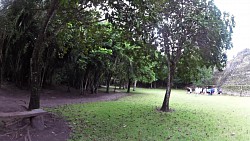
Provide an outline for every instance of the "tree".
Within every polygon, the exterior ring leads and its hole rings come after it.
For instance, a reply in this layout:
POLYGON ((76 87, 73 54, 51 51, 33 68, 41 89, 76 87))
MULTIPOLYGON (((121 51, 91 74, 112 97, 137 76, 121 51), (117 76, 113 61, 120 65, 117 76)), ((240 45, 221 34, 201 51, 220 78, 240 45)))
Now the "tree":
POLYGON ((31 92, 29 105, 29 109, 36 109, 40 108, 40 96, 39 92, 41 79, 41 71, 42 55, 44 51, 45 47, 44 40, 45 42, 46 36, 46 35, 49 23, 53 16, 59 5, 59 0, 52 0, 51 3, 47 13, 45 17, 41 27, 37 38, 35 42, 31 60, 30 64, 31 70, 30 68, 31 78, 31 92))
POLYGON ((8 22, 6 14, 6 8, 2 6, 5 6, 0 4, 0 17, 1 21, 0 26, 0 88, 2 84, 2 79, 3 67, 2 69, 3 65, 3 52, 4 44, 6 44, 7 36, 7 32, 8 34, 7 30, 8 29, 7 26, 8 28, 7 24, 8 26, 7 22, 8 22))
POLYGON ((169 111, 169 102, 171 87, 176 71, 182 67, 178 62, 185 63, 188 59, 192 59, 197 63, 191 65, 210 68, 208 67, 216 65, 219 68, 225 65, 226 56, 222 54, 223 50, 231 48, 231 35, 233 24, 233 20, 225 13, 221 19, 222 15, 212 2, 189 0, 173 0, 169 1, 161 0, 160 1, 148 0, 143 1, 139 0, 98 0, 74 1, 62 0, 40 1, 12 0, 9 5, 1 7, 1 15, 5 21, 0 34, 4 43, 0 44, 3 55, 0 54, 0 58, 10 61, 2 61, 3 74, 5 78, 18 83, 30 82, 31 88, 31 93, 29 109, 34 109, 40 107, 39 89, 50 80, 51 83, 54 77, 61 83, 81 89, 82 94, 86 90, 96 93, 99 83, 106 81, 107 89, 107 93, 109 90, 109 84, 112 78, 118 80, 122 83, 128 82, 129 86, 133 81, 137 80, 150 83, 158 79, 164 79, 164 74, 168 73, 168 83, 165 100, 163 101, 162 111, 169 111), (163 58, 160 53, 156 51, 160 46, 165 55, 163 58), (163 67, 158 65, 166 62, 167 65, 163 67), (160 73, 155 72, 164 68, 160 73), (8 7, 3 12, 4 7, 8 7), (6 23, 11 23, 8 27, 6 23))
POLYGON ((212 75, 213 71, 212 67, 209 67, 205 66, 206 60, 203 59, 198 53, 199 52, 192 52, 185 50, 187 51, 184 51, 182 56, 180 59, 179 63, 177 64, 176 71, 176 75, 174 79, 174 85, 182 87, 191 84, 193 84, 197 86, 203 86, 211 84, 212 75))
POLYGON ((44 51, 45 45, 44 46, 44 41, 46 41, 46 37, 47 29, 49 24, 52 20, 53 16, 57 10, 59 10, 66 11, 64 10, 63 10, 63 6, 69 5, 69 13, 76 12, 77 17, 72 14, 72 17, 74 17, 76 21, 82 21, 83 25, 85 25, 90 24, 83 21, 85 17, 81 17, 81 13, 85 11, 87 7, 91 9, 93 5, 94 6, 101 6, 101 8, 107 16, 105 18, 109 20, 110 22, 115 23, 122 23, 116 25, 123 25, 127 23, 130 25, 133 20, 132 15, 136 9, 140 9, 148 6, 139 1, 133 2, 135 1, 127 1, 130 3, 125 3, 125 2, 121 0, 113 1, 83 1, 79 2, 75 1, 70 2, 63 0, 53 0, 49 4, 48 3, 49 7, 43 19, 43 23, 40 29, 38 36, 34 45, 30 66, 31 66, 31 94, 30 98, 29 109, 35 109, 40 107, 39 98, 40 97, 39 93, 38 93, 41 75, 41 69, 42 55, 44 51), (115 10, 111 13, 111 14, 112 15, 108 14, 110 8, 115 10))
POLYGON ((223 50, 230 49, 232 46, 231 41, 231 37, 232 29, 234 26, 233 16, 232 19, 228 14, 224 14, 223 18, 220 11, 214 4, 213 1, 180 0, 176 1, 175 0, 171 0, 164 5, 161 13, 163 20, 159 24, 159 34, 158 34, 161 38, 159 43, 166 56, 167 63, 168 69, 167 86, 165 95, 163 103, 160 111, 170 111, 169 105, 169 101, 171 92, 171 88, 173 84, 173 80, 176 72, 176 68, 182 56, 184 51, 188 51, 192 54, 198 53, 204 62, 203 63, 207 66, 216 66, 219 68, 223 66, 225 62, 225 55, 223 54, 223 50))

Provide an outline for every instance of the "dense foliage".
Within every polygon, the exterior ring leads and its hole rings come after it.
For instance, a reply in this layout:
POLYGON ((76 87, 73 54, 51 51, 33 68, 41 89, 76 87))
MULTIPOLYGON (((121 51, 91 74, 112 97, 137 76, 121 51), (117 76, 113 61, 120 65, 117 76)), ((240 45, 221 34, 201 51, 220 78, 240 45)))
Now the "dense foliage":
POLYGON ((228 14, 222 14, 212 1, 187 0, 172 0, 168 1, 162 0, 158 1, 148 0, 143 1, 137 0, 86 0, 82 1, 52 0, 32 0, 28 1, 24 0, 2 0, 0 15, 1 20, 0 43, 0 67, 1 73, 0 81, 8 81, 13 82, 19 87, 31 87, 30 109, 39 108, 39 88, 57 84, 61 84, 80 89, 81 95, 87 92, 96 93, 100 85, 106 85, 106 92, 110 92, 109 87, 111 83, 120 87, 126 85, 129 93, 131 83, 138 82, 151 83, 158 80, 164 81, 167 77, 169 89, 168 94, 170 94, 171 85, 173 81, 174 74, 178 74, 175 80, 181 79, 182 83, 198 82, 204 74, 211 71, 204 68, 212 68, 216 65, 219 69, 225 65, 226 57, 223 51, 231 48, 231 35, 234 22, 228 14), (183 70, 191 73, 185 73, 184 74, 183 70))

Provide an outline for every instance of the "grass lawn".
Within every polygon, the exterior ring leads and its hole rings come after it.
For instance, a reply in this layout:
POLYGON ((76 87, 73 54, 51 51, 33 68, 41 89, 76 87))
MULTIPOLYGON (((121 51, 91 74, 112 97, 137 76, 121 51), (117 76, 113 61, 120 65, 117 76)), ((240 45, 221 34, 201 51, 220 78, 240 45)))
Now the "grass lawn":
POLYGON ((203 95, 186 94, 186 92, 181 90, 173 90, 171 95, 170 106, 175 111, 171 113, 165 113, 159 112, 155 109, 161 106, 163 99, 165 90, 157 89, 139 89, 131 96, 129 96, 116 101, 69 105, 50 110, 63 116, 71 123, 73 130, 70 141, 107 141, 121 141, 125 140, 132 141, 164 141, 168 140, 177 141, 250 141, 250 98, 246 97, 219 96, 215 95, 211 96, 203 95))

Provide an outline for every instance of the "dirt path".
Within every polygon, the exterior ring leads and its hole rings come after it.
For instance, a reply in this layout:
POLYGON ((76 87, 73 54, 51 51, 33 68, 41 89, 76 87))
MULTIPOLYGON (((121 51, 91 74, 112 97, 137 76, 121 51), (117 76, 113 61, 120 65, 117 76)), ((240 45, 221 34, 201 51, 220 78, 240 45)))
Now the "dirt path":
MULTIPOLYGON (((27 121, 20 121, 12 125, 10 125, 14 122, 13 120, 1 122, 0 119, 0 141, 25 141, 30 138, 33 141, 66 141, 69 137, 70 131, 71 133, 70 127, 65 120, 55 115, 51 114, 47 114, 44 118, 46 128, 42 131, 38 131, 28 126, 27 121)), ((83 95, 79 95, 79 91, 72 89, 70 93, 66 93, 66 88, 62 87, 58 87, 51 90, 43 90, 41 93, 41 108, 48 107, 54 107, 67 104, 82 103, 101 101, 105 101, 116 100, 127 95, 123 93, 114 93, 108 94, 104 93, 83 95)), ((3 86, 0 90, 0 112, 6 112, 25 111, 28 106, 29 96, 30 92, 26 90, 20 90, 13 86, 9 85, 7 86, 3 86)))

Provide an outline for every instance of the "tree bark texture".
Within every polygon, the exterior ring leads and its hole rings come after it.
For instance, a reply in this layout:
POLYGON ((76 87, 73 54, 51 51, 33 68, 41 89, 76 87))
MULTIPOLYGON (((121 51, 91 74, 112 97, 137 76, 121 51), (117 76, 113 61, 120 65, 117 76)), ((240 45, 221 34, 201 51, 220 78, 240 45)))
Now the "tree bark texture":
POLYGON ((169 74, 168 72, 167 83, 166 92, 164 98, 164 102, 163 100, 162 106, 160 110, 165 112, 169 112, 170 111, 170 107, 169 105, 170 101, 170 97, 172 85, 174 74, 175 69, 175 65, 170 62, 168 62, 169 65, 168 70, 169 74))
POLYGON ((130 89, 132 81, 133 80, 129 79, 127 89, 127 93, 130 93, 130 89))
POLYGON ((36 41, 34 47, 31 60, 30 63, 31 87, 31 92, 29 104, 29 110, 36 109, 40 108, 40 96, 39 91, 40 87, 41 77, 42 59, 43 52, 45 47, 44 42, 46 37, 46 33, 48 25, 56 10, 58 6, 59 2, 58 0, 53 0, 51 3, 50 9, 48 11, 43 24, 42 25, 40 32, 36 41))

